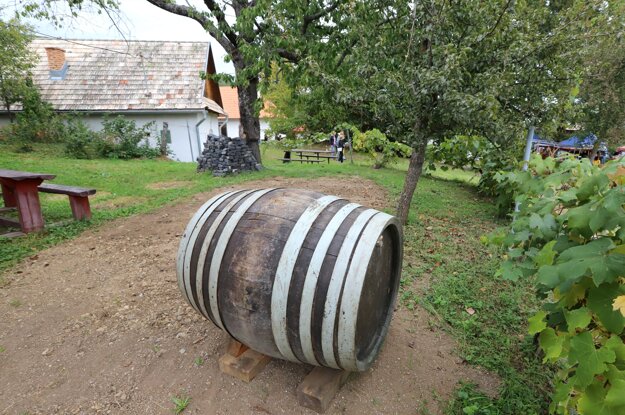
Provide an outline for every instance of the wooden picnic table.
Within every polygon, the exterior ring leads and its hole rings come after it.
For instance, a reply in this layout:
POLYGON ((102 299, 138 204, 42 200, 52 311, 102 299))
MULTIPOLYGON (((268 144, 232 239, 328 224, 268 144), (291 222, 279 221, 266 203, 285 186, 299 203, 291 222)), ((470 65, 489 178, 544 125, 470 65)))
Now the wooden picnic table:
POLYGON ((298 153, 300 159, 306 158, 307 159, 315 159, 320 161, 322 159, 326 159, 329 165, 331 159, 335 159, 335 157, 332 152, 333 151, 323 150, 297 149, 294 149, 293 152, 298 153))
POLYGON ((19 222, 5 218, 0 218, 0 224, 12 226, 19 226, 24 233, 42 230, 44 225, 38 193, 38 186, 45 180, 55 179, 56 175, 43 173, 36 173, 12 170, 0 169, 0 182, 5 208, 0 209, 0 212, 17 209, 19 217, 19 222))

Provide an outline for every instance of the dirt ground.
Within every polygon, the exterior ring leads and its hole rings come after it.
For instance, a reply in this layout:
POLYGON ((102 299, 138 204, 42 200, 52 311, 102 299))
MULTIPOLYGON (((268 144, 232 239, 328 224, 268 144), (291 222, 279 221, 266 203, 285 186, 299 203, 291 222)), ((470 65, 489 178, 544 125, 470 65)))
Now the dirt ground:
MULTIPOLYGON (((192 399, 184 414, 311 414, 315 413, 298 406, 294 390, 311 368, 274 359, 258 377, 248 384, 223 374, 218 370, 218 358, 222 355, 228 340, 226 335, 189 307, 178 290, 175 272, 175 259, 180 237, 190 217, 211 194, 206 192, 175 206, 168 206, 152 213, 113 221, 83 234, 74 240, 41 252, 5 274, 9 284, 0 291, 0 414, 172 414, 172 396, 188 396, 192 399)), ((491 393, 497 389, 497 378, 463 363, 454 353, 454 340, 428 323, 431 317, 423 308, 413 312, 399 307, 395 314, 383 351, 370 371, 352 376, 331 405, 327 414, 436 414, 442 411, 458 380, 472 380, 491 393)), ((244 187, 300 187, 338 195, 371 207, 382 208, 390 203, 385 191, 372 182, 360 179, 322 180, 274 179, 246 183, 244 187)))

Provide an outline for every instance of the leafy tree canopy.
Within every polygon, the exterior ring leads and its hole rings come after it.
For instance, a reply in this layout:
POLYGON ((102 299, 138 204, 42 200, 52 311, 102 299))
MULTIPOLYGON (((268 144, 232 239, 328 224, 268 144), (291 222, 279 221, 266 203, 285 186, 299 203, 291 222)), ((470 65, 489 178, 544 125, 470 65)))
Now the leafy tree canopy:
POLYGON ((28 80, 30 76, 30 72, 36 62, 36 55, 30 50, 28 46, 32 38, 28 27, 22 24, 18 20, 14 19, 7 22, 0 21, 0 98, 6 112, 12 117, 11 108, 13 104, 19 103, 32 87, 28 80))

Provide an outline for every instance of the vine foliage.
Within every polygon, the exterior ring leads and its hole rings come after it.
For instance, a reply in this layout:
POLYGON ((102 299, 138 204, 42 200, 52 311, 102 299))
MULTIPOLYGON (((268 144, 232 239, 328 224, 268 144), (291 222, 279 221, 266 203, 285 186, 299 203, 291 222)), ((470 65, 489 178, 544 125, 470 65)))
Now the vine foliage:
POLYGON ((514 281, 523 278, 533 278, 538 296, 544 298, 543 307, 529 320, 529 333, 537 336, 546 363, 554 364, 557 368, 550 411, 557 414, 608 415, 625 413, 625 190, 625 159, 610 162, 602 168, 593 165, 587 160, 566 159, 560 162, 550 158, 543 160, 538 155, 531 160, 528 171, 503 173, 496 179, 513 189, 520 207, 508 232, 490 236, 490 241, 506 248, 499 275, 505 279, 514 281))

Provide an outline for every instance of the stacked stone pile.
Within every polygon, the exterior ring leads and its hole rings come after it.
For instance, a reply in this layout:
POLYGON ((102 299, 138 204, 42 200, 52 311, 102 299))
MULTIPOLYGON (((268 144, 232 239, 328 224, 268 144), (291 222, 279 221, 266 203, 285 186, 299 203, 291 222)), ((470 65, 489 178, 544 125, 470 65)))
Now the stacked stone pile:
POLYGON ((262 167, 258 164, 251 151, 244 141, 240 137, 231 138, 223 136, 208 135, 207 140, 204 144, 204 149, 198 159, 198 172, 208 171, 212 171, 214 176, 224 176, 228 174, 235 174, 244 171, 260 170, 262 167))

